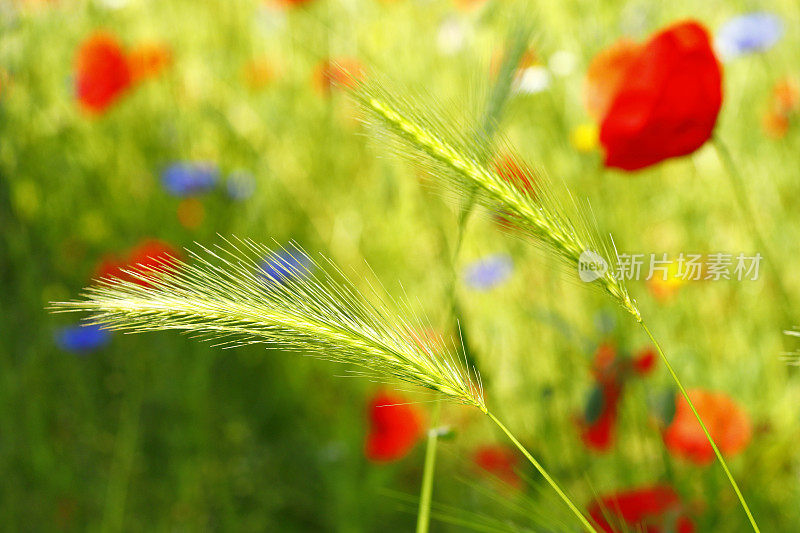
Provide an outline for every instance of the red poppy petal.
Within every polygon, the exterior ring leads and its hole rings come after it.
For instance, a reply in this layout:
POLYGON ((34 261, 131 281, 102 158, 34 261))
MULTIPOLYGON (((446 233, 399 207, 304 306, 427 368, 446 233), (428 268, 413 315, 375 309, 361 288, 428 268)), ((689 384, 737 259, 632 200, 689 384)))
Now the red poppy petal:
POLYGON ((516 468, 518 463, 518 456, 510 449, 506 447, 498 445, 480 446, 475 452, 473 456, 473 461, 480 469, 497 477, 506 483, 519 489, 522 485, 522 480, 516 472, 516 468))
POLYGON ((614 533, 618 531, 639 530, 655 533, 667 530, 653 525, 663 523, 669 520, 674 520, 673 524, 677 524, 677 532, 690 533, 695 529, 692 523, 685 515, 674 518, 675 511, 680 512, 682 504, 678 495, 671 487, 659 485, 623 491, 601 498, 590 505, 588 509, 590 515, 594 522, 604 531, 608 533, 614 533))
POLYGON ((374 396, 369 403, 369 418, 370 428, 366 439, 365 452, 368 459, 379 462, 398 460, 406 455, 421 437, 423 429, 420 415, 414 406, 407 404, 407 400, 400 395, 381 392, 374 396))
POLYGON ((131 76, 127 59, 121 46, 113 36, 103 33, 97 33, 85 41, 78 50, 76 58, 76 95, 83 108, 90 112, 99 113, 103 111, 118 99, 131 85, 131 76))
POLYGON ((599 120, 605 116, 630 66, 635 63, 645 47, 628 39, 622 39, 599 53, 592 60, 587 70, 584 92, 584 103, 587 110, 592 117, 599 120))
POLYGON ((630 170, 640 169, 668 158, 690 154, 705 143, 712 134, 722 102, 721 69, 712 49, 708 32, 696 22, 684 22, 670 27, 656 35, 647 43, 643 52, 627 71, 601 125, 600 140, 605 149, 607 166, 630 170))
MULTIPOLYGON (((723 394, 717 394, 701 390, 692 390, 688 393, 709 432, 722 453, 729 455, 742 451, 750 442, 752 431, 748 416, 737 404, 723 394)), ((714 456, 713 450, 687 402, 681 395, 676 397, 676 410, 674 418, 663 434, 665 444, 671 453, 702 465, 712 463, 714 456)))
POLYGON ((590 449, 600 452, 608 451, 613 445, 615 441, 615 433, 618 414, 618 409, 621 392, 621 386, 613 384, 605 384, 602 389, 603 397, 603 405, 599 418, 590 424, 582 423, 581 434, 581 438, 585 446, 590 449))

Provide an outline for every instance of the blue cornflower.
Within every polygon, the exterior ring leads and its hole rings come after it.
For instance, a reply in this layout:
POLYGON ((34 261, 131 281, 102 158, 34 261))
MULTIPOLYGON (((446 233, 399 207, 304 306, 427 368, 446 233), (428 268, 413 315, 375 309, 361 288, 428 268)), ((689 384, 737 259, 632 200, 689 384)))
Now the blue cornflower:
POLYGON ((111 335, 109 331, 102 329, 99 325, 80 324, 72 326, 64 327, 56 331, 55 336, 55 342, 57 346, 63 350, 75 353, 84 354, 97 350, 105 346, 110 341, 111 335))
POLYGON ((716 37, 716 47, 723 59, 731 59, 749 53, 765 51, 774 46, 783 34, 783 24, 780 18, 776 15, 764 12, 756 12, 735 17, 726 22, 719 30, 716 37))
POLYGON ((226 183, 226 189, 229 197, 234 200, 239 201, 243 201, 251 197, 255 190, 256 185, 255 180, 252 174, 243 170, 239 170, 231 173, 228 177, 226 183))
POLYGON ((219 178, 219 172, 216 166, 210 163, 186 162, 177 162, 170 165, 162 172, 161 179, 164 186, 170 194, 181 197, 197 195, 206 192, 214 187, 219 178))
POLYGON ((266 258, 260 265, 260 273, 266 281, 282 283, 292 278, 305 276, 313 266, 313 262, 306 254, 296 249, 282 250, 266 258))
POLYGON ((466 266, 463 274, 466 284, 470 287, 477 290, 488 290, 498 285, 507 279, 511 275, 513 268, 513 263, 509 255, 502 254, 498 254, 488 256, 466 266))

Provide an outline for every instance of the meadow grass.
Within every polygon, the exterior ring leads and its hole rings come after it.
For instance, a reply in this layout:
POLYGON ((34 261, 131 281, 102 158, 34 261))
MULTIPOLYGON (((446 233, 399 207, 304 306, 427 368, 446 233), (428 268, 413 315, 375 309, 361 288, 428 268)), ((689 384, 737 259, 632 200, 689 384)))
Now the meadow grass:
POLYGON ((226 245, 190 253, 194 262, 168 261, 145 269, 123 271, 134 279, 105 278, 85 290, 82 300, 53 303, 53 310, 89 312, 89 322, 111 330, 128 332, 179 331, 195 337, 218 341, 217 346, 236 347, 254 343, 260 343, 359 367, 357 374, 374 379, 388 379, 414 385, 439 393, 449 400, 478 408, 498 426, 541 474, 589 532, 596 532, 594 528, 542 466, 498 418, 486 407, 480 376, 447 351, 443 339, 423 337, 420 333, 429 328, 426 322, 416 317, 413 321, 393 315, 390 309, 364 299, 337 268, 338 276, 329 274, 314 260, 299 266, 281 254, 288 253, 292 259, 309 257, 301 248, 273 251, 254 242, 226 240, 226 245), (264 262, 282 265, 282 270, 273 275, 264 269, 264 262))
MULTIPOLYGON (((571 131, 589 120, 581 103, 583 74, 594 54, 624 34, 637 38, 691 14, 712 30, 749 7, 739 3, 701 5, 682 0, 666 5, 497 2, 464 13, 448 2, 314 2, 300 9, 274 11, 255 0, 140 2, 112 9, 104 2, 18 3, 0 8, 0 281, 0 429, 0 516, 10 529, 105 529, 409 531, 415 523, 381 492, 387 487, 416 495, 423 473, 422 446, 394 465, 372 465, 363 457, 364 398, 374 386, 369 380, 329 380, 333 365, 303 358, 267 357, 259 343, 226 352, 173 335, 115 336, 108 346, 90 355, 64 353, 52 340, 55 329, 75 322, 72 314, 47 314, 47 302, 69 299, 92 278, 102 257, 127 251, 144 237, 157 237, 176 246, 213 242, 219 233, 284 243, 295 240, 344 264, 361 293, 368 293, 366 259, 383 280, 399 280, 408 299, 442 332, 451 330, 450 294, 458 296, 460 320, 494 412, 581 508, 599 494, 655 482, 669 483, 685 498, 700 531, 738 531, 745 526, 731 491, 714 468, 697 467, 668 454, 652 420, 655 404, 672 385, 666 371, 627 386, 614 450, 604 455, 587 452, 573 427, 592 384, 588 369, 595 345, 612 337, 622 350, 635 350, 650 338, 618 297, 571 283, 554 272, 573 269, 553 254, 533 254, 525 240, 499 232, 493 215, 498 204, 477 198, 462 232, 451 196, 464 206, 470 194, 433 186, 439 195, 421 194, 413 168, 386 156, 386 143, 367 144, 346 95, 317 89, 315 71, 322 60, 354 56, 452 106, 458 116, 492 75, 492 57, 508 35, 507 4, 519 6, 536 28, 536 65, 549 70, 554 53, 566 51, 576 60, 572 73, 551 76, 547 91, 513 95, 499 130, 524 160, 534 161, 591 202, 599 227, 612 232, 620 249, 676 252, 701 250, 760 251, 728 185, 726 171, 713 146, 631 176, 603 169, 598 151, 580 152, 570 144, 571 131), (122 99, 101 117, 86 117, 76 105, 72 83, 75 48, 96 29, 110 30, 128 46, 146 40, 166 41, 174 53, 170 69, 122 99), (219 189, 195 199, 204 207, 205 220, 191 230, 175 216, 182 199, 169 196, 160 184, 159 172, 173 160, 216 161, 224 174, 219 189), (452 277, 467 263, 498 251, 513 257, 514 273, 504 285, 483 293, 452 277), (247 202, 232 202, 224 193, 224 175, 239 168, 253 172, 257 190, 247 202), (252 88, 243 73, 252 60, 274 66, 274 76, 264 88, 252 88), (438 237, 449 243, 461 230, 460 257, 451 266, 438 237)), ((690 283, 669 300, 657 299, 644 283, 630 282, 624 289, 666 348, 684 383, 728 393, 750 414, 754 438, 746 451, 728 461, 763 531, 792 531, 800 521, 796 450, 800 382, 779 356, 785 350, 779 332, 793 325, 791 305, 782 311, 769 290, 773 274, 753 283, 690 283)), ((725 99, 717 130, 740 173, 750 210, 768 246, 790 300, 800 289, 791 269, 800 241, 793 199, 800 193, 794 173, 798 131, 794 122, 781 140, 763 134, 760 121, 775 82, 796 73, 800 12, 795 2, 780 0, 770 6, 785 22, 786 31, 775 49, 725 64, 725 99)), ((484 526, 484 531, 569 528, 553 518, 561 507, 546 500, 553 491, 537 474, 526 479, 524 494, 505 494, 472 475, 471 451, 498 438, 496 425, 477 422, 454 404, 442 403, 441 423, 455 428, 456 439, 438 442, 431 518, 442 531, 484 526)), ((480 118, 454 135, 474 144, 480 118)))

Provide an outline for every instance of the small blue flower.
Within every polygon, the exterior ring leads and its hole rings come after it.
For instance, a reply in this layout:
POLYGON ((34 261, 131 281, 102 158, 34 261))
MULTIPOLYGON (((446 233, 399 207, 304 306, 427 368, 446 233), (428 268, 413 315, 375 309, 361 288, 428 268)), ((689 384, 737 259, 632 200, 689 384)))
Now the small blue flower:
POLYGON ((56 331, 55 336, 55 342, 57 346, 63 350, 75 353, 84 354, 90 353, 103 347, 110 341, 111 335, 109 331, 102 329, 97 325, 78 324, 78 325, 65 327, 56 331))
POLYGON ((716 46, 721 58, 728 60, 749 53, 765 51, 774 46, 783 34, 783 24, 780 18, 776 15, 764 12, 756 12, 735 17, 726 22, 719 30, 716 37, 716 46))
POLYGON ((243 201, 251 197, 255 190, 256 185, 253 175, 246 171, 242 170, 231 172, 226 182, 226 189, 229 197, 234 200, 239 201, 243 201))
POLYGON ((170 194, 181 197, 197 195, 206 192, 214 187, 219 178, 219 170, 212 164, 208 163, 186 162, 178 162, 170 165, 162 172, 161 179, 164 186, 170 194))
POLYGON ((498 285, 510 277, 513 269, 513 263, 509 255, 501 254, 488 256, 465 267, 463 275, 466 284, 470 287, 477 290, 488 290, 498 285))
POLYGON ((313 267, 313 263, 307 255, 301 251, 296 249, 282 250, 266 258, 261 264, 259 273, 266 281, 282 283, 296 277, 302 277, 309 273, 310 269, 313 267))

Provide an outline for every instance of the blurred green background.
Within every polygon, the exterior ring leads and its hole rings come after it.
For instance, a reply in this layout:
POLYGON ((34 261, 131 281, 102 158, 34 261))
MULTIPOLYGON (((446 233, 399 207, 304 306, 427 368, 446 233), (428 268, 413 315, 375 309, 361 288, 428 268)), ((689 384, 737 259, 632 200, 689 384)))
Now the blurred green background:
MULTIPOLYGON (((314 0, 298 5, 242 0, 124 0, 13 2, 0 1, 0 523, 8 531, 407 531, 413 528, 425 444, 390 465, 365 460, 366 398, 379 387, 367 381, 334 378, 343 368, 257 347, 223 351, 174 334, 113 335, 108 345, 88 355, 68 354, 53 340, 59 328, 74 324, 77 317, 48 314, 48 302, 76 297, 109 254, 121 257, 147 237, 181 247, 231 234, 266 243, 296 241, 311 252, 324 252, 359 280, 369 264, 392 295, 403 293, 443 331, 449 330, 449 249, 456 234, 458 205, 397 158, 361 123, 344 91, 321 82, 320 70, 327 60, 351 61, 477 116, 512 23, 522 14, 533 31, 531 62, 545 79, 543 90, 514 94, 499 127, 526 159, 591 202, 601 230, 611 232, 620 250, 643 252, 758 252, 713 146, 633 175, 604 170, 599 150, 580 151, 570 139, 576 128, 591 122, 582 104, 583 78, 591 57, 623 35, 642 40, 655 30, 679 19, 693 17, 713 31, 733 15, 766 7, 783 19, 785 33, 773 49, 725 63, 724 104, 716 132, 731 150, 761 228, 775 253, 793 304, 800 300, 800 283, 794 273, 800 232, 797 123, 777 138, 761 128, 775 83, 800 73, 800 6, 795 2, 551 2, 411 0, 314 0), (82 110, 75 99, 75 57, 81 42, 98 30, 110 32, 126 47, 154 41, 170 50, 170 63, 96 117, 82 110), (181 161, 212 162, 221 176, 213 190, 189 200, 170 195, 161 182, 164 168, 181 161), (231 174, 252 178, 253 195, 237 200, 226 191, 231 174)), ((690 504, 701 531, 744 531, 747 524, 717 464, 699 468, 668 456, 651 415, 653 400, 671 384, 664 369, 627 387, 615 448, 603 456, 586 451, 575 427, 592 380, 589 369, 596 345, 609 337, 631 352, 648 344, 636 325, 598 295, 554 271, 552 261, 483 214, 470 220, 457 270, 489 254, 510 254, 515 267, 509 281, 490 291, 475 291, 458 278, 464 332, 486 380, 488 401, 580 503, 596 494, 667 478, 690 504)), ((759 281, 686 284, 669 300, 658 299, 643 281, 630 287, 686 385, 729 393, 750 416, 754 435, 748 448, 729 462, 764 531, 795 531, 800 521, 797 441, 800 436, 800 376, 779 357, 791 346, 783 336, 793 311, 778 304, 766 273, 759 281)), ((513 528, 532 527, 554 501, 531 471, 527 490, 508 494, 477 472, 469 457, 476 446, 503 440, 479 415, 452 407, 444 410, 443 422, 455 428, 455 438, 441 444, 433 500, 454 507, 432 525, 435 531, 462 530, 467 510, 502 520, 513 528)))

